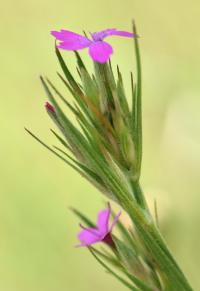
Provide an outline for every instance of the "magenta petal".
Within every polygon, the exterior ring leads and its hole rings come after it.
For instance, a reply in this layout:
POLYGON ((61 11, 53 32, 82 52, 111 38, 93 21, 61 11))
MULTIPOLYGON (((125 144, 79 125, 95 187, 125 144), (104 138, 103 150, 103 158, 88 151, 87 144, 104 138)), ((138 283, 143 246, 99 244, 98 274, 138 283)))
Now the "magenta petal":
POLYGON ((109 229, 109 220, 111 211, 110 207, 107 208, 99 212, 97 221, 97 225, 99 232, 103 235, 101 236, 105 236, 108 233, 109 229))
POLYGON ((108 61, 110 56, 113 52, 112 46, 107 43, 102 41, 96 41, 91 44, 89 48, 89 53, 93 60, 100 63, 104 63, 108 61))
POLYGON ((133 35, 135 34, 129 32, 123 31, 113 30, 115 31, 112 31, 107 35, 112 36, 119 36, 132 38, 133 37, 137 35, 133 35))
POLYGON ((98 32, 92 33, 92 37, 94 41, 97 41, 102 40, 106 37, 108 36, 115 31, 117 30, 114 28, 112 29, 108 29, 98 32))
POLYGON ((94 41, 97 41, 102 40, 107 37, 110 36, 116 36, 129 37, 133 37, 137 36, 132 33, 124 31, 119 31, 116 29, 107 29, 99 32, 97 32, 92 34, 92 37, 94 41))
POLYGON ((112 232, 112 230, 115 225, 118 221, 121 214, 121 212, 119 212, 115 217, 111 225, 109 232, 112 232))
POLYGON ((67 50, 77 50, 82 49, 88 47, 93 42, 87 38, 83 36, 70 31, 64 30, 60 30, 62 31, 52 31, 51 33, 56 39, 60 41, 58 48, 61 48, 67 50))
POLYGON ((91 228, 86 228, 84 229, 78 234, 78 238, 81 242, 81 246, 88 246, 97 242, 101 240, 101 236, 97 229, 91 228))

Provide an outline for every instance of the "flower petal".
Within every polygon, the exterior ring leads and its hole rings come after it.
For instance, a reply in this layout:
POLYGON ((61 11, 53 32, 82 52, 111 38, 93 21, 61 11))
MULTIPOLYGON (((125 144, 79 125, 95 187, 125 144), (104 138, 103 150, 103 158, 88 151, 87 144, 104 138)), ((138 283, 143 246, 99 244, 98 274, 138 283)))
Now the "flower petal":
POLYGON ((100 63, 104 63, 108 61, 110 56, 113 52, 112 46, 105 42, 101 41, 96 41, 91 44, 89 48, 89 54, 93 60, 100 63))
POLYGON ((78 239, 81 241, 81 245, 79 246, 88 246, 92 244, 96 243, 101 240, 101 236, 97 229, 91 228, 87 228, 83 229, 78 235, 78 239))
POLYGON ((99 212, 97 221, 97 225, 98 229, 102 236, 105 236, 109 231, 109 220, 111 212, 110 205, 109 207, 99 212))
POLYGON ((61 48, 67 50, 77 50, 82 49, 88 47, 93 42, 87 38, 86 37, 75 33, 67 30, 62 30, 60 31, 51 31, 51 33, 56 39, 60 41, 59 45, 56 47, 61 48))
POLYGON ((109 232, 112 232, 112 230, 115 225, 119 219, 119 218, 121 214, 121 210, 115 217, 111 225, 109 232))
POLYGON ((115 31, 117 30, 114 28, 112 29, 108 29, 98 32, 93 33, 91 34, 94 41, 97 41, 102 40, 106 37, 108 36, 115 31))
POLYGON ((136 35, 132 33, 126 31, 122 31, 114 30, 110 32, 107 36, 119 36, 133 38, 131 37, 136 37, 136 35))
POLYGON ((93 33, 92 36, 92 37, 94 41, 98 41, 102 40, 107 37, 110 36, 116 36, 129 37, 133 37, 137 36, 132 33, 124 31, 120 31, 116 29, 112 28, 114 29, 108 29, 98 32, 93 33))

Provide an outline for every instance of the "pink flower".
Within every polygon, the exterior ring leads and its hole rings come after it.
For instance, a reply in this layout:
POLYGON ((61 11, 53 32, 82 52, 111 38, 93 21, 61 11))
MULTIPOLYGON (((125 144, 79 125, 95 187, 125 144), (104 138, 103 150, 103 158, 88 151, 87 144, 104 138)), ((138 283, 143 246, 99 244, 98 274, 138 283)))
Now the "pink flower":
POLYGON ((103 242, 111 246, 114 246, 114 244, 111 233, 113 228, 117 222, 121 213, 121 212, 117 215, 116 216, 110 226, 109 227, 109 223, 111 212, 111 208, 109 204, 107 209, 102 210, 98 213, 97 226, 93 228, 86 228, 81 225, 82 229, 83 229, 78 235, 78 239, 79 239, 81 243, 78 247, 83 247, 92 245, 99 242, 103 242))
POLYGON ((86 48, 89 48, 89 54, 93 60, 100 63, 104 63, 107 62, 110 56, 113 52, 113 49, 111 45, 104 41, 105 38, 109 36, 119 36, 132 38, 137 36, 132 33, 124 31, 120 31, 116 29, 107 29, 99 32, 92 33, 91 36, 92 40, 86 37, 67 30, 53 31, 51 31, 51 33, 56 39, 60 41, 59 45, 56 47, 66 50, 70 50, 74 51, 86 48))

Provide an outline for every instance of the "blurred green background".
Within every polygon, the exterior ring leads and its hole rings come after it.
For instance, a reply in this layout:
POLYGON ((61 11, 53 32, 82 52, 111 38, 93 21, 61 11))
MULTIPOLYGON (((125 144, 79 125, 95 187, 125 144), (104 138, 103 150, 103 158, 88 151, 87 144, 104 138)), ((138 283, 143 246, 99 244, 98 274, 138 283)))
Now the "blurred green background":
MULTIPOLYGON (((158 209, 163 232, 175 256, 190 280, 195 290, 200 290, 199 268, 200 254, 200 216, 199 212, 200 194, 200 97, 200 39, 199 35, 200 17, 200 1, 173 0, 163 1, 128 0, 122 1, 116 0, 42 1, 8 0, 1 3, 0 15, 1 27, 1 95, 0 118, 1 129, 0 172, 0 291, 42 291, 71 290, 76 291, 127 290, 104 272, 85 249, 75 249, 78 220, 68 211, 68 206, 77 207, 93 218, 102 206, 103 197, 90 185, 64 164, 48 153, 25 133, 24 126, 29 128, 51 144, 55 142, 48 129, 53 126, 46 113, 43 106, 46 99, 38 78, 39 74, 46 74, 59 85, 55 72, 59 70, 54 51, 54 39, 49 35, 50 30, 64 28, 81 33, 83 29, 87 31, 96 31, 107 28, 131 29, 131 19, 135 18, 139 29, 143 68, 144 153, 142 184, 151 205, 155 197, 158 203, 158 209)), ((114 65, 119 64, 126 80, 127 93, 130 93, 129 71, 134 69, 133 47, 130 40, 114 38, 108 41, 114 46, 115 54, 112 58, 114 65)), ((71 67, 75 72, 74 54, 65 51, 65 57, 71 67)), ((92 69, 91 60, 87 57, 87 53, 83 51, 82 55, 92 69)))

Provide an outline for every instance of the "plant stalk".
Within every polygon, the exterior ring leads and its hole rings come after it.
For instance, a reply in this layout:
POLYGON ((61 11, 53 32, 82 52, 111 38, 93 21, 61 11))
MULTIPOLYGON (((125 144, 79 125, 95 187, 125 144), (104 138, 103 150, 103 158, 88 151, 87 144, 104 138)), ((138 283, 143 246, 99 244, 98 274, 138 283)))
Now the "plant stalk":
MULTIPOLYGON (((161 271, 161 272, 165 273, 170 283, 170 287, 166 291, 191 291, 193 290, 177 263, 173 257, 166 243, 159 230, 154 222, 147 205, 145 201, 145 209, 141 207, 136 207, 130 201, 126 201, 126 205, 124 205, 132 220, 135 226, 140 238, 143 242, 149 252, 161 271)), ((144 197, 142 193, 141 189, 138 184, 136 188, 135 186, 135 191, 139 193, 136 195, 144 197)))

